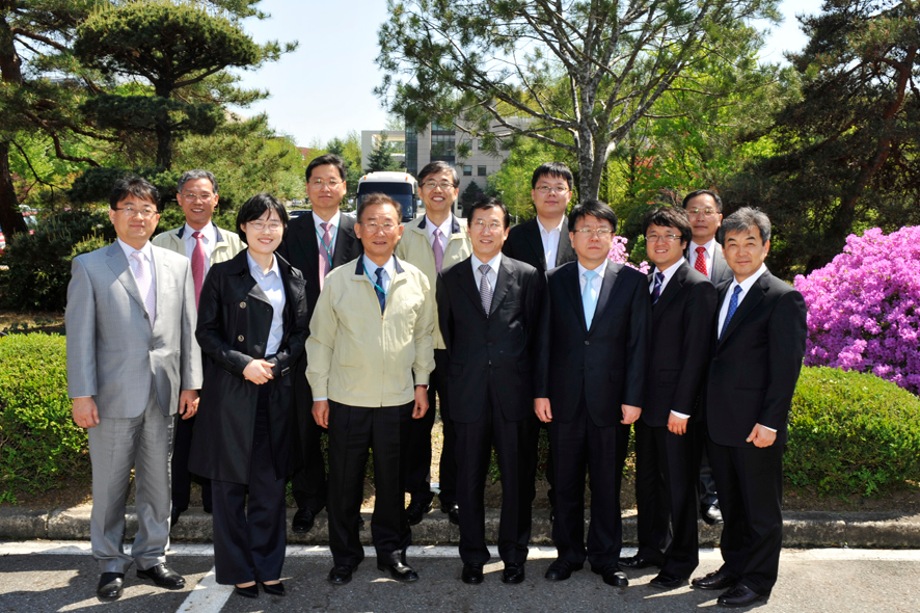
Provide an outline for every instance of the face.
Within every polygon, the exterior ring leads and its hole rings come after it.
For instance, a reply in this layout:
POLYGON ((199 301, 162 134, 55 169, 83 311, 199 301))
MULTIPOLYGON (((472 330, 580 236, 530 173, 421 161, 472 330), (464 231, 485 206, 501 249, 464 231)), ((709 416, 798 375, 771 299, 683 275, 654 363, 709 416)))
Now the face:
POLYGON ((153 233, 159 220, 156 203, 150 200, 131 195, 130 194, 116 204, 116 210, 109 208, 109 216, 117 235, 122 241, 136 249, 141 249, 153 233))
POLYGON ((394 205, 386 203, 367 207, 362 213, 362 217, 355 225, 355 234, 361 240, 365 253, 378 264, 382 263, 391 257, 403 233, 403 227, 400 222, 401 216, 394 205))
POLYGON ((681 240, 680 230, 672 227, 650 224, 646 232, 646 249, 649 260, 661 271, 665 270, 681 260, 687 243, 681 240))
POLYGON ((601 263, 605 261, 612 246, 614 234, 612 230, 612 226, 609 221, 587 215, 578 220, 575 232, 570 232, 570 239, 579 261, 585 268, 596 269, 601 263), (598 230, 607 230, 607 234, 597 234, 598 230), (578 231, 589 228, 590 233, 578 231))
POLYGON ((277 249, 283 236, 284 226, 277 212, 272 209, 268 209, 256 220, 244 223, 240 226, 245 234, 249 250, 255 254, 270 255, 277 249))
POLYGON ((186 221, 190 227, 198 230, 205 226, 211 219, 213 214, 217 207, 219 199, 218 194, 214 192, 213 186, 208 178, 201 178, 188 181, 184 183, 176 198, 185 215, 186 221))
POLYGON ((453 173, 444 169, 443 171, 426 176, 420 186, 420 191, 421 197, 427 212, 441 213, 448 211, 457 198, 459 193, 459 188, 454 186, 453 181, 453 173))
POLYGON ((307 183, 307 195, 315 212, 333 214, 339 209, 340 204, 346 193, 346 183, 341 176, 336 166, 329 164, 314 167, 307 183))
POLYGON ((723 218, 713 197, 708 194, 701 194, 687 202, 685 209, 689 215, 692 229, 692 236, 695 243, 700 244, 706 243, 714 238, 723 218))
POLYGON ((539 178, 531 192, 531 196, 539 216, 547 218, 559 218, 564 215, 568 204, 572 196, 571 187, 564 178, 550 175, 544 175, 539 178))
POLYGON ((509 234, 509 228, 504 227, 504 214, 500 208, 496 207, 474 210, 469 227, 473 252, 480 261, 487 262, 496 256, 501 250, 503 245, 509 234))
POLYGON ((743 281, 755 273, 764 262, 770 248, 770 241, 763 242, 759 228, 752 226, 751 228, 733 232, 726 233, 723 248, 723 255, 728 265, 734 273, 735 279, 739 282, 743 281))

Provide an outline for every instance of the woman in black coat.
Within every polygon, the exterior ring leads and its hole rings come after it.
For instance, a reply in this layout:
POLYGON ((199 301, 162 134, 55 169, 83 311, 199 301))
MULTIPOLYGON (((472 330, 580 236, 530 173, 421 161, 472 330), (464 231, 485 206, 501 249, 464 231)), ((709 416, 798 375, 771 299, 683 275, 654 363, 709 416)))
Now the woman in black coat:
POLYGON ((252 598, 258 597, 258 582, 267 594, 284 595, 284 587, 280 580, 286 545, 285 482, 291 471, 291 435, 296 431, 293 413, 291 367, 303 351, 309 322, 303 276, 275 253, 289 219, 283 206, 268 194, 258 194, 243 204, 237 217, 238 234, 249 247, 230 261, 212 266, 201 291, 196 336, 205 359, 203 388, 189 464, 190 471, 212 479, 216 582, 235 585, 235 593, 252 598))

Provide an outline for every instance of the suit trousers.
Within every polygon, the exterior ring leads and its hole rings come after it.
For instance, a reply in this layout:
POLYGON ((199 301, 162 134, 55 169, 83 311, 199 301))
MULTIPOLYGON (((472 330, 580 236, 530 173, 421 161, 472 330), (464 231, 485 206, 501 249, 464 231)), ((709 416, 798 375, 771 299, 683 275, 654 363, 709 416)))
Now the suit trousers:
POLYGON ((442 507, 448 506, 456 501, 456 483, 457 479, 456 456, 456 434, 450 416, 447 388, 448 382, 448 359, 446 350, 436 349, 434 353, 435 359, 435 369, 430 373, 428 392, 429 409, 423 418, 410 421, 410 440, 406 479, 406 491, 414 500, 429 501, 433 498, 430 483, 430 470, 432 459, 432 450, 431 435, 435 419, 436 405, 440 410, 443 432, 443 444, 439 467, 439 500, 442 507))
POLYGON ((286 525, 285 476, 274 464, 272 454, 268 405, 274 381, 260 386, 250 461, 249 483, 243 484, 212 479, 215 568, 216 579, 219 584, 239 584, 254 581, 272 581, 280 578, 285 556, 286 542, 286 525))
POLYGON ((666 426, 656 427, 649 426, 640 419, 635 425, 636 441, 636 491, 637 495, 639 555, 654 560, 660 560, 664 551, 663 571, 682 578, 688 577, 699 564, 697 502, 696 487, 697 475, 693 461, 695 424, 688 424, 688 430, 682 437, 670 433, 666 426))
POLYGON ((188 464, 195 421, 195 417, 186 420, 177 414, 174 435, 174 443, 171 464, 171 476, 172 508, 180 512, 184 512, 189 508, 191 485, 193 480, 201 484, 203 508, 208 511, 212 508, 211 485, 209 479, 193 475, 188 469, 188 464))
POLYGON ((498 541, 499 555, 506 565, 511 564, 521 565, 526 562, 530 537, 534 474, 532 465, 525 453, 524 443, 528 434, 529 420, 507 421, 493 400, 483 410, 482 419, 469 423, 455 422, 457 447, 465 452, 457 458, 457 502, 461 510, 459 552, 463 563, 484 564, 491 558, 485 542, 484 514, 484 489, 491 458, 493 443, 497 454, 502 486, 502 502, 498 541))
POLYGON ((327 505, 327 486, 326 461, 322 449, 322 439, 326 434, 326 430, 316 424, 312 414, 312 391, 301 368, 294 368, 299 375, 295 375, 294 397, 296 422, 299 445, 294 448, 302 454, 302 466, 292 477, 292 494, 299 509, 308 509, 316 515, 327 505))
POLYGON ((783 445, 775 444, 766 448, 757 448, 750 444, 743 447, 731 447, 719 445, 710 440, 707 449, 716 483, 724 522, 720 544, 724 564, 722 570, 759 594, 768 595, 776 583, 782 542, 783 523, 781 507, 783 479, 782 464, 783 445))
POLYGON ((170 508, 169 464, 175 417, 162 413, 156 402, 156 392, 152 389, 145 411, 135 418, 116 418, 102 417, 98 425, 87 430, 93 477, 92 482, 91 541, 94 557, 100 563, 101 572, 125 573, 134 560, 138 569, 145 570, 165 561, 165 550, 168 543, 170 508), (131 557, 124 553, 126 499, 133 467, 136 489, 135 503, 138 522, 138 530, 133 542, 131 557))
POLYGON ((359 520, 368 450, 372 449, 376 501, 371 521, 372 538, 379 560, 389 563, 392 552, 405 551, 412 540, 404 500, 405 463, 408 449, 409 429, 414 401, 404 405, 371 408, 349 406, 330 400, 329 425, 329 542, 335 564, 356 567, 364 558, 363 548, 359 539, 359 520))

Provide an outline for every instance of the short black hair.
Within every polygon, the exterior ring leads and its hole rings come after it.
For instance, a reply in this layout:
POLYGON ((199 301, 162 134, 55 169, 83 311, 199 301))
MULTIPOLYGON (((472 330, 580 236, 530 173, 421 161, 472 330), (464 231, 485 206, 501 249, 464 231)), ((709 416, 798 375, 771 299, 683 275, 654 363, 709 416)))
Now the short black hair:
POLYGON ((688 243, 692 240, 692 228, 690 223, 689 216, 685 209, 668 206, 663 206, 650 210, 644 217, 642 223, 642 234, 646 234, 650 225, 654 225, 673 228, 679 230, 681 238, 681 242, 688 243))
POLYGON ((193 169, 183 173, 180 177, 177 183, 177 191, 181 192, 182 189, 186 182, 202 179, 208 179, 212 185, 212 189, 216 195, 218 192, 218 183, 215 176, 209 171, 201 169, 193 169))
POLYGON ((156 206, 159 212, 160 206, 159 197, 159 193, 156 187, 145 179, 133 175, 129 175, 117 180, 114 184, 109 196, 110 209, 117 210, 117 204, 129 196, 133 196, 139 198, 150 201, 156 206))
POLYGON ((690 200, 702 195, 708 195, 712 197, 716 204, 719 213, 721 213, 723 209, 723 204, 719 195, 714 191, 707 189, 700 189, 688 193, 684 198, 682 202, 682 206, 685 210, 690 200))
POLYGON ((459 186, 459 177, 456 168, 446 162, 438 160, 431 162, 426 165, 418 172, 417 181, 420 185, 428 176, 446 171, 451 173, 454 187, 459 186))
POLYGON ((237 232, 243 242, 248 244, 246 238, 245 233, 242 229, 242 225, 248 222, 258 220, 266 211, 273 210, 277 212, 280 219, 286 229, 289 219, 288 214, 284 206, 270 194, 264 192, 255 195, 247 200, 240 208, 236 220, 236 224, 237 232))
POLYGON ((397 213, 397 218, 401 224, 402 214, 402 210, 399 204, 386 194, 376 192, 362 196, 356 212, 357 222, 362 223, 363 213, 368 207, 389 204, 395 208, 397 213))
POLYGON ((587 199, 573 208, 568 217, 568 228, 569 232, 575 232, 577 221, 583 217, 590 216, 610 222, 613 232, 616 233, 618 222, 615 212, 605 203, 596 199, 587 199))
POLYGON ((507 229, 510 225, 510 214, 507 208, 503 202, 497 198, 493 197, 485 197, 480 199, 470 206, 466 214, 466 218, 468 225, 472 226, 473 213, 477 210, 481 210, 493 208, 499 208, 502 212, 503 224, 503 229, 507 229))
POLYGON ((759 230, 762 242, 765 243, 771 239, 771 223, 768 216, 759 209, 750 207, 742 207, 724 219, 722 223, 723 237, 729 233, 747 230, 756 226, 759 230))
POLYGON ((542 177, 547 176, 565 179, 567 183, 569 190, 573 189, 574 177, 572 171, 564 164, 560 162, 549 162, 540 165, 533 173, 531 182, 533 190, 538 180, 542 177))
POLYGON ((308 165, 305 172, 305 180, 309 182, 312 171, 319 166, 330 165, 336 167, 342 181, 346 181, 346 168, 344 160, 339 156, 335 154, 324 154, 312 160, 308 165))

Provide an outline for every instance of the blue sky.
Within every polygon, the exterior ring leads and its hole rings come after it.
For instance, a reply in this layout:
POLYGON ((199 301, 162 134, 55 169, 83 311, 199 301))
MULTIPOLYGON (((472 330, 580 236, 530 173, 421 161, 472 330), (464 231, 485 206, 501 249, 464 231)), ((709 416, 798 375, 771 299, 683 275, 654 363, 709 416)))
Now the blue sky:
MULTIPOLYGON (((380 72, 374 61, 377 54, 377 30, 387 15, 385 0, 339 0, 335 2, 319 2, 311 0, 263 0, 258 7, 272 16, 267 21, 249 20, 244 27, 258 43, 270 40, 299 41, 298 51, 286 55, 278 62, 266 65, 256 71, 242 72, 242 86, 268 90, 272 96, 242 111, 248 115, 266 111, 271 126, 278 132, 291 136, 299 146, 322 145, 334 137, 345 137, 350 131, 377 130, 385 125, 387 117, 372 89, 380 83, 380 72)), ((780 62, 783 51, 799 51, 807 41, 794 17, 798 14, 813 14, 820 11, 821 0, 782 0, 780 8, 785 20, 770 34, 762 56, 765 61, 780 62)))

